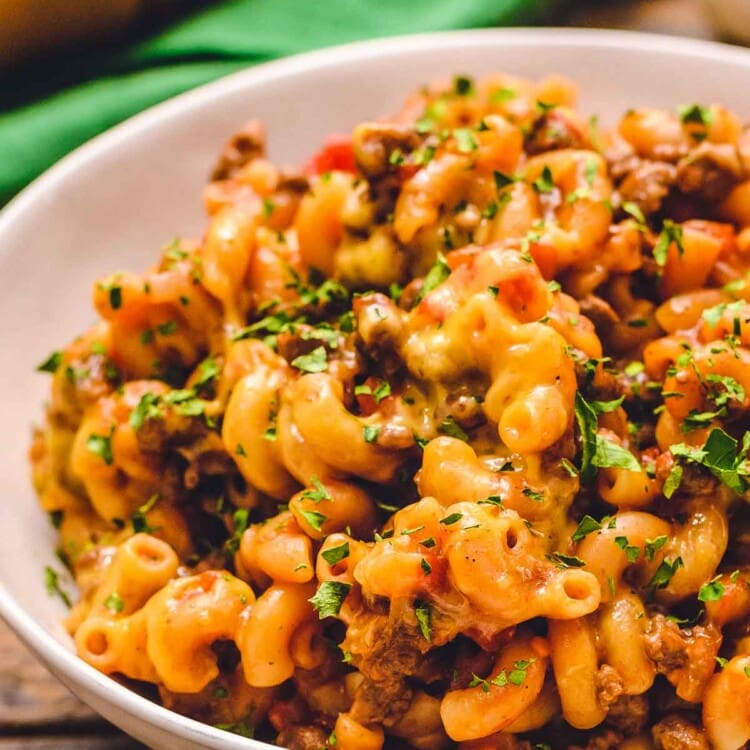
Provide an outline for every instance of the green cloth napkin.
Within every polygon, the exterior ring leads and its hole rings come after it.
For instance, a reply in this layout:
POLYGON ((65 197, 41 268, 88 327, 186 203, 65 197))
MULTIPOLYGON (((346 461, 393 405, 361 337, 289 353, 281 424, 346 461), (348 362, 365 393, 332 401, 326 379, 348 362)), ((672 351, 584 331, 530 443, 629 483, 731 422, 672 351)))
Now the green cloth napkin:
POLYGON ((189 89, 252 64, 311 49, 374 37, 428 31, 533 23, 549 12, 557 0, 229 0, 194 14, 153 38, 130 46, 73 60, 52 62, 8 86, 0 83, 0 206, 59 158, 90 138, 143 109, 189 89))

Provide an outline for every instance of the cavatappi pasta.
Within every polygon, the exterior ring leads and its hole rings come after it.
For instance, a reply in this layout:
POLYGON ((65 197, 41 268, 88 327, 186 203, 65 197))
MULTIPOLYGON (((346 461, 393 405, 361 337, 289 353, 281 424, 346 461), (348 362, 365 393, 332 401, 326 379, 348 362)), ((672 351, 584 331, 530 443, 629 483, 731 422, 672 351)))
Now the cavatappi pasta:
MULTIPOLYGON (((750 177, 750 139, 736 115, 719 105, 687 105, 678 111, 632 109, 607 133, 574 109, 575 86, 554 76, 537 83, 497 74, 477 81, 463 76, 415 92, 396 117, 359 124, 349 136, 331 139, 301 171, 284 171, 266 160, 263 127, 253 121, 227 143, 204 195, 209 224, 201 240, 172 240, 147 273, 118 272, 97 281, 92 296, 100 321, 40 367, 53 375, 46 422, 35 434, 31 453, 35 486, 60 535, 60 552, 81 593, 67 621, 80 657, 193 718, 293 749, 529 750, 533 748, 739 750, 750 741, 750 177)), ((58 573, 48 568, 46 581, 54 591, 58 573)))

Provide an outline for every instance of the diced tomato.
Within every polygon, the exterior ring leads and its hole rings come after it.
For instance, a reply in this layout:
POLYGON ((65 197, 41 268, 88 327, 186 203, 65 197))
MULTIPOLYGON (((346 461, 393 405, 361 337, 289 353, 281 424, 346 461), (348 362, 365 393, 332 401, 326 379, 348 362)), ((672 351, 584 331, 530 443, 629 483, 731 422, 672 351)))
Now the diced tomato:
POLYGON ((438 592, 444 589, 447 581, 448 565, 447 559, 435 554, 423 553, 423 557, 429 569, 429 574, 422 566, 422 571, 424 575, 422 582, 423 589, 427 592, 438 592))
POLYGON ((446 257, 446 261, 451 270, 454 271, 460 266, 467 265, 473 261, 477 254, 485 250, 483 247, 475 245, 467 245, 449 253, 446 257))
POLYGON ((452 287, 447 285, 441 285, 432 291, 426 294, 419 304, 419 308, 420 313, 430 319, 434 323, 439 323, 445 320, 447 316, 455 307, 455 293, 452 287))
MULTIPOLYGON (((359 409, 361 415, 366 417, 371 415, 377 411, 378 405, 372 393, 360 393, 355 396, 359 409)), ((370 388, 371 392, 377 387, 380 382, 380 380, 374 377, 368 377, 364 384, 370 388)))
POLYGON ((321 150, 314 154, 303 168, 303 172, 308 175, 320 175, 330 171, 342 171, 354 173, 356 169, 351 137, 347 135, 336 135, 327 138, 321 150))

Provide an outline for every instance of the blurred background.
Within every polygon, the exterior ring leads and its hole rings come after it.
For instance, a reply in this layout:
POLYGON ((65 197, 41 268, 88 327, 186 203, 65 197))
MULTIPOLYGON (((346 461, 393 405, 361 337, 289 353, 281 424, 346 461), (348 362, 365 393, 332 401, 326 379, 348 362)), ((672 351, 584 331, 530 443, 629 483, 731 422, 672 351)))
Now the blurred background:
MULTIPOLYGON (((317 0, 0 0, 0 206, 59 158, 93 136, 141 110, 188 89, 247 66, 305 50, 367 38, 424 31, 515 25, 568 26, 627 29, 750 44, 750 0, 317 0)), ((38 665, 0 621, 0 750, 134 750, 141 747, 92 714, 38 665)))
POLYGON ((743 32, 750 39, 750 0, 391 0, 0 0, 0 206, 59 158, 93 136, 141 110, 188 89, 244 67, 294 53, 345 42, 397 34, 489 26, 548 25, 624 28, 740 42, 743 32))

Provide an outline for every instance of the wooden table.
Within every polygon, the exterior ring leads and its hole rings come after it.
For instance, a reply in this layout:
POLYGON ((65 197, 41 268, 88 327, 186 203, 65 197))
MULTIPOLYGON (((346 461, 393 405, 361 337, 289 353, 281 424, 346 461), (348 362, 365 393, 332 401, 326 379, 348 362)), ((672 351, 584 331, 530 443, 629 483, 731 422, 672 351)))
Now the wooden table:
MULTIPOLYGON (((0 750, 136 750, 143 747, 109 725, 76 699, 38 664, 0 621, 0 750)), ((710 39, 716 36, 703 13, 699 0, 642 0, 638 2, 604 2, 593 0, 588 2, 574 2, 575 8, 561 13, 555 21, 558 25, 629 29, 676 34, 710 39)))

